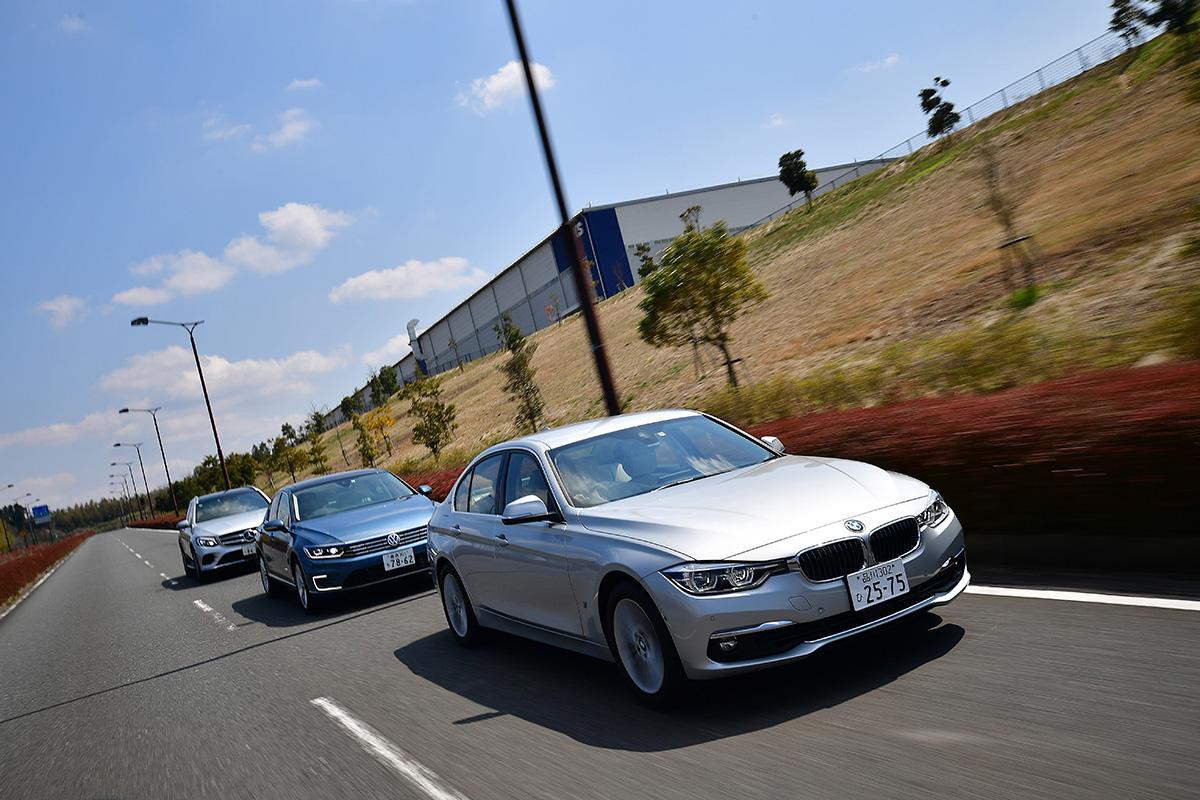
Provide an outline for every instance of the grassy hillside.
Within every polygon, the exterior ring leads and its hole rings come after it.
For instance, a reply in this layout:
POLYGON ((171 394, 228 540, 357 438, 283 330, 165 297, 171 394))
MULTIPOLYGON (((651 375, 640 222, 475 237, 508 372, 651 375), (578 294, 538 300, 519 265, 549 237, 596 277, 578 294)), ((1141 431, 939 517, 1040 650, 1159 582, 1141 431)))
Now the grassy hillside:
MULTIPOLYGON (((638 288, 600 304, 600 317, 623 401, 630 410, 667 406, 705 407, 744 423, 811 410, 865 405, 932 394, 989 391, 1086 369, 1181 357, 1190 349, 1181 330, 1195 330, 1196 299, 1200 286, 1200 106, 1189 98, 1197 79, 1171 57, 1165 37, 821 198, 811 213, 802 208, 747 235, 751 264, 772 295, 734 328, 734 351, 745 360, 753 385, 734 396, 724 388, 722 371, 711 365, 698 380, 689 350, 654 350, 637 339, 638 288), (985 207, 978 150, 985 144, 996 147, 1003 167, 1020 175, 1027 190, 1017 222, 1045 255, 1038 274, 1040 300, 1026 310, 1014 309, 999 270, 1000 229, 985 207)), ((579 317, 535 335, 537 376, 555 424, 603 413, 579 317)), ((460 425, 450 463, 512 433, 513 409, 502 394, 497 354, 445 376, 445 393, 458 404, 460 425)), ((426 453, 411 443, 405 404, 394 402, 396 454, 386 465, 413 469, 426 453)), ((345 425, 341 435, 354 466, 358 464, 353 432, 345 425)), ((331 432, 325 436, 332 465, 345 466, 331 432)))

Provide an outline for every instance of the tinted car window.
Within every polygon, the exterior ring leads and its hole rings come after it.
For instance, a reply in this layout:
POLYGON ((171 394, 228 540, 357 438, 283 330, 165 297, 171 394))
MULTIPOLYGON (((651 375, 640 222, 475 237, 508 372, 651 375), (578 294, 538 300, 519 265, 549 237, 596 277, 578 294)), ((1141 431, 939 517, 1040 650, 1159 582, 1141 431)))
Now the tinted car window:
POLYGON ((468 500, 472 473, 467 473, 461 479, 456 489, 454 499, 454 509, 457 511, 468 511, 468 500))
POLYGON ((548 484, 543 471, 536 457, 525 451, 514 451, 510 456, 505 483, 504 502, 508 503, 520 498, 531 495, 537 496, 546 504, 547 508, 554 508, 548 484))
POLYGON ((487 514, 499 514, 498 505, 500 501, 498 496, 499 486, 499 475, 504 456, 497 455, 488 458, 481 462, 474 468, 471 477, 467 511, 472 513, 487 514))
POLYGON ((589 507, 645 493, 677 483, 698 479, 771 460, 779 455, 759 443, 706 417, 690 416, 629 428, 569 444, 551 451, 550 455, 572 504, 578 507, 589 507))
POLYGON ((265 509, 268 504, 265 498, 256 491, 249 489, 238 489, 198 500, 195 513, 195 521, 200 523, 236 514, 265 509))
POLYGON ((343 512, 357 508, 411 496, 416 493, 403 482, 389 473, 379 472, 337 478, 293 490, 297 520, 312 519, 343 512))

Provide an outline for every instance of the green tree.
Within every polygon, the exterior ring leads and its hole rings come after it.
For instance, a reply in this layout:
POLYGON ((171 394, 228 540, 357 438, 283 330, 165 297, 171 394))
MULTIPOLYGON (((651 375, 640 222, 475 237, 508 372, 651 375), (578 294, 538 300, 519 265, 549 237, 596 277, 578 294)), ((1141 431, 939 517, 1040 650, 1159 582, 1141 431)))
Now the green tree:
POLYGON ((638 273, 639 277, 643 279, 651 273, 657 266, 651 254, 652 248, 650 242, 643 242, 635 245, 634 254, 639 261, 638 273))
MULTIPOLYGON (((290 475, 292 482, 297 482, 297 469, 303 469, 305 458, 299 447, 284 432, 274 441, 273 452, 278 462, 290 475)), ((285 428, 290 426, 285 424, 285 428)))
POLYGON ((780 155, 779 161, 780 179, 788 189, 791 196, 801 193, 805 195, 807 206, 811 212, 812 202, 812 194, 818 186, 817 174, 809 169, 804 157, 805 153, 802 148, 780 155))
POLYGON ((402 396, 410 401, 409 415, 415 420, 412 435, 413 441, 427 448, 433 456, 436 462, 452 440, 454 432, 457 427, 455 405, 445 402, 442 397, 441 379, 426 376, 418 370, 417 379, 404 388, 402 396))
POLYGON ((265 473, 267 478, 269 487, 274 489, 274 472, 277 467, 276 459, 271 447, 268 443, 263 442, 254 445, 251 451, 253 457, 259 470, 265 473))
POLYGON ((921 90, 918 94, 922 111, 928 116, 927 127, 927 134, 929 138, 934 138, 953 131, 961 119, 960 115, 954 111, 954 104, 946 100, 941 96, 940 91, 950 85, 950 80, 936 76, 931 87, 921 90))
POLYGON ((747 265, 745 240, 729 234, 724 219, 704 230, 686 230, 661 252, 659 267, 643 282, 644 296, 638 305, 644 314, 637 327, 643 340, 655 347, 693 345, 697 342, 715 347, 723 356, 730 386, 737 387, 738 382, 730 349, 731 338, 728 329, 747 308, 767 299, 768 293, 747 265))
POLYGON ((308 426, 308 450, 307 455, 308 461, 314 475, 320 475, 327 474, 330 469, 328 459, 321 441, 321 432, 317 427, 308 426))
POLYGON ((390 399, 398 390, 398 380, 396 371, 394 367, 386 366, 379 370, 378 376, 380 389, 384 400, 390 399))
POLYGON ((351 394, 342 399, 339 406, 344 418, 348 421, 361 411, 361 404, 356 394, 351 394))
POLYGON ((363 467, 374 467, 378 455, 371 435, 363 423, 361 417, 356 414, 352 417, 352 425, 358 433, 358 445, 363 467))
POLYGON ((505 391, 517 405, 516 425, 519 430, 532 432, 541 429, 545 420, 545 405, 536 382, 532 358, 537 346, 529 342, 506 311, 494 327, 502 349, 509 353, 509 359, 500 367, 505 376, 505 391))
POLYGON ((1127 47, 1140 38, 1142 26, 1147 25, 1146 12, 1136 0, 1113 0, 1111 6, 1113 13, 1110 21, 1109 30, 1120 35, 1126 42, 1127 47))
POLYGON ((1167 33, 1189 39, 1198 28, 1197 15, 1200 10, 1200 0, 1157 0, 1156 4, 1148 11, 1144 15, 1145 20, 1151 25, 1156 27, 1163 26, 1167 33))

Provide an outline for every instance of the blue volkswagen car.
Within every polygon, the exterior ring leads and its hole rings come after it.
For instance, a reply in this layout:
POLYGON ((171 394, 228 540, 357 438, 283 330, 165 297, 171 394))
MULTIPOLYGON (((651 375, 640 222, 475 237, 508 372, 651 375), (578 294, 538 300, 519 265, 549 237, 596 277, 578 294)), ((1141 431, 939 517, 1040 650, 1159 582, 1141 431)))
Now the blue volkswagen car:
POLYGON ((258 536, 259 568, 264 591, 269 597, 280 593, 284 584, 293 588, 302 607, 312 614, 328 595, 392 580, 430 569, 426 549, 428 523, 434 508, 427 485, 417 490, 385 470, 371 469, 340 473, 311 479, 284 487, 272 498, 258 536))

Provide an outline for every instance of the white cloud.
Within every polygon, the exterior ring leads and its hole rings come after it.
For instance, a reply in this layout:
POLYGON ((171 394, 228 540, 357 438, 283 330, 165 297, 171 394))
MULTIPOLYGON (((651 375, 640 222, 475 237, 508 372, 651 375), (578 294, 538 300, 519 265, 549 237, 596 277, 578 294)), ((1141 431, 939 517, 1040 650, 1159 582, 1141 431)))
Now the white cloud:
MULTIPOLYGON (((313 376, 327 373, 346 365, 349 360, 349 347, 341 347, 325 353, 309 350, 297 352, 281 358, 252 358, 233 361, 219 355, 208 354, 201 357, 206 380, 215 403, 234 404, 256 397, 308 393, 314 389, 308 380, 313 376)), ((129 357, 123 366, 104 375, 99 382, 103 390, 126 395, 151 392, 173 398, 201 398, 201 391, 191 350, 177 345, 129 357)))
POLYGON ((268 243, 252 236, 242 236, 230 242, 223 253, 226 261, 265 274, 278 273, 312 261, 317 251, 326 248, 335 234, 335 229, 353 224, 353 217, 345 212, 327 210, 319 206, 290 202, 277 209, 259 213, 259 220, 267 235, 268 243))
POLYGON ((773 113, 763 125, 763 127, 772 129, 785 127, 791 125, 790 121, 786 119, 779 113, 773 113))
POLYGON ((61 17, 58 24, 60 30, 68 34, 76 34, 84 32, 90 28, 82 14, 69 14, 61 17))
POLYGON ((36 446, 69 444, 84 439, 97 439, 108 438, 121 424, 115 407, 103 411, 93 412, 77 422, 52 424, 30 428, 10 433, 0 434, 0 447, 17 445, 36 446))
POLYGON ((336 304, 349 299, 371 299, 388 300, 417 298, 431 293, 480 285, 488 276, 479 268, 470 268, 467 259, 459 257, 446 257, 430 261, 411 260, 394 268, 368 271, 350 278, 330 291, 329 299, 336 304))
POLYGON ((901 61, 897 54, 891 54, 878 61, 866 62, 857 65, 856 70, 863 73, 870 73, 891 70, 901 61))
POLYGON ((391 338, 379 348, 362 354, 362 362, 371 367, 377 367, 395 364, 404 356, 411 351, 410 341, 407 333, 402 333, 391 338))
POLYGON ((233 277, 235 269, 203 252, 184 250, 176 253, 156 255, 130 268, 133 274, 141 276, 166 275, 160 288, 137 287, 115 294, 112 302, 127 305, 151 305, 162 304, 177 296, 187 296, 215 291, 223 286, 233 277))
POLYGON ((282 112, 279 116, 280 127, 268 135, 256 137, 251 149, 261 152, 271 148, 277 148, 300 143, 304 140, 315 124, 303 108, 292 108, 282 112))
POLYGON ((203 139, 207 141, 222 141, 242 136, 251 132, 252 128, 249 123, 231 123, 218 115, 212 115, 205 119, 203 126, 203 139))
POLYGON ((324 83, 318 78, 315 77, 306 79, 294 79, 287 87, 287 91, 301 91, 322 88, 324 83))
POLYGON ((129 268, 132 274, 143 277, 164 276, 160 287, 140 286, 119 292, 112 297, 114 303, 125 305, 156 305, 168 302, 175 297, 212 292, 226 285, 241 267, 265 274, 276 274, 313 261, 317 252, 328 246, 338 228, 353 225, 354 217, 344 212, 327 210, 318 205, 289 202, 279 208, 259 213, 259 221, 266 233, 266 240, 250 235, 243 235, 229 241, 220 260, 201 251, 187 250, 154 256, 129 268))
MULTIPOLYGON (((525 94, 525 80, 522 66, 514 60, 508 62, 493 74, 486 77, 473 80, 468 90, 459 94, 457 100, 460 106, 471 108, 478 113, 482 114, 500 107, 525 94)), ((534 63, 531 68, 535 84, 539 91, 552 89, 556 82, 555 77, 545 65, 534 63)))
POLYGON ((77 319, 84 310, 87 301, 81 297, 66 295, 60 295, 39 304, 39 310, 47 312, 50 316, 50 325, 56 329, 63 329, 77 319))

